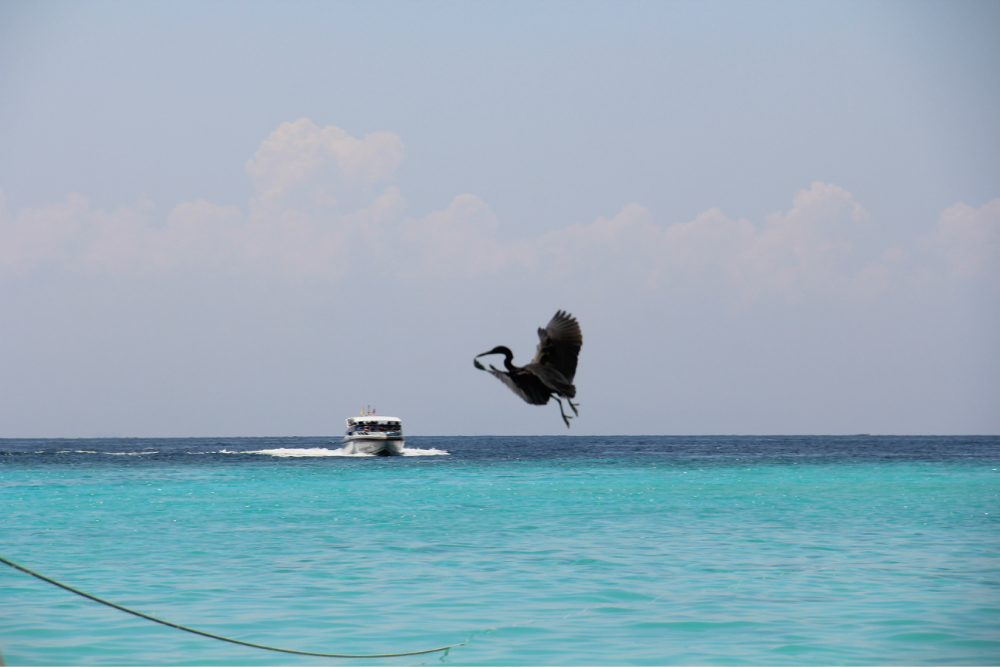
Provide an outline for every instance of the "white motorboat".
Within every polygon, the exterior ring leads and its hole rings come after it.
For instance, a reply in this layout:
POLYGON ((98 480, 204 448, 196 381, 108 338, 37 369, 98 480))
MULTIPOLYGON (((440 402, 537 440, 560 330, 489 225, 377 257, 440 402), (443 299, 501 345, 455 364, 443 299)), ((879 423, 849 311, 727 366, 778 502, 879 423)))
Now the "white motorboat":
POLYGON ((343 449, 349 454, 370 454, 384 456, 397 456, 402 455, 405 442, 400 418, 370 414, 346 419, 347 428, 343 441, 343 449))

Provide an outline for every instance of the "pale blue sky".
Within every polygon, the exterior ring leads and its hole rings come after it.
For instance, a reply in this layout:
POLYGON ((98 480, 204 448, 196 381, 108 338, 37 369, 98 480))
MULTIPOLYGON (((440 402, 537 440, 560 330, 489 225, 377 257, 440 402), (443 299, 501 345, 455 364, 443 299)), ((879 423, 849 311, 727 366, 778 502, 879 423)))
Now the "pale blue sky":
POLYGON ((525 363, 533 351, 535 332, 559 308, 578 315, 586 338, 577 382, 583 410, 571 433, 998 433, 1000 422, 1000 4, 993 2, 332 3, 8 2, 0 3, 0 188, 6 201, 0 228, 0 436, 336 434, 345 416, 370 403, 404 418, 415 434, 564 432, 556 407, 529 407, 471 365, 471 356, 503 342, 525 363))

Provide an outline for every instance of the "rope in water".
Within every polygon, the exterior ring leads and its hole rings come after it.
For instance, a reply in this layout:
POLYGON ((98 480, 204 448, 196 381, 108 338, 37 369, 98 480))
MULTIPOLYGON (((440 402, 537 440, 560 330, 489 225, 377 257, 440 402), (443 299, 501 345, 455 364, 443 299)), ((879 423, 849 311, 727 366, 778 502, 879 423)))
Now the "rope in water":
POLYGON ((209 638, 254 648, 292 654, 333 658, 385 658, 417 655, 449 650, 454 647, 461 646, 468 642, 463 642, 436 648, 407 652, 383 654, 340 654, 313 652, 267 646, 239 640, 217 635, 169 622, 119 605, 89 594, 47 577, 0 556, 0 562, 48 583, 88 599, 124 612, 170 627, 209 638))

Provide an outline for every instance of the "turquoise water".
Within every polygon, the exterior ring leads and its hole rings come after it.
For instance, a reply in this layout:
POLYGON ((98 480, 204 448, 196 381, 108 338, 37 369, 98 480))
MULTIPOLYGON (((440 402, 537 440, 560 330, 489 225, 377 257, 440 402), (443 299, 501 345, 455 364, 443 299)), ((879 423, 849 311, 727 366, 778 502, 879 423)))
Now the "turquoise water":
MULTIPOLYGON (((246 641, 307 651, 347 653, 403 652, 468 641, 447 653, 364 661, 368 664, 778 664, 1000 664, 1000 438, 424 438, 407 438, 411 457, 338 457, 337 445, 318 438, 202 440, 0 440, 0 555, 79 589, 163 619, 246 641)), ((88 601, 0 565, 0 652, 9 665, 97 664, 282 665, 361 662, 285 655, 227 644, 161 626, 88 601)))

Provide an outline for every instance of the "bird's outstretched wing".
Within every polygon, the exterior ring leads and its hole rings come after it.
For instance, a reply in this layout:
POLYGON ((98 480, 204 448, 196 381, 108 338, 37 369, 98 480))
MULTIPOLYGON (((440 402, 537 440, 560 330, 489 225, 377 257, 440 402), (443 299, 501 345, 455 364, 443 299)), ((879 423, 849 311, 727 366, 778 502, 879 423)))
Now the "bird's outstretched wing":
POLYGON ((545 328, 538 328, 539 342, 533 364, 547 365, 558 370, 571 384, 574 378, 579 354, 583 341, 582 332, 576 319, 568 313, 560 309, 550 321, 545 328))
POLYGON ((488 371, 500 380, 516 394, 529 404, 544 405, 548 403, 551 392, 534 374, 524 371, 518 372, 514 375, 500 370, 491 365, 488 371))

